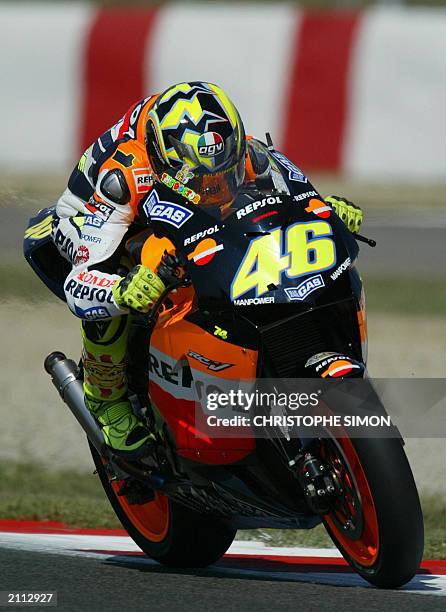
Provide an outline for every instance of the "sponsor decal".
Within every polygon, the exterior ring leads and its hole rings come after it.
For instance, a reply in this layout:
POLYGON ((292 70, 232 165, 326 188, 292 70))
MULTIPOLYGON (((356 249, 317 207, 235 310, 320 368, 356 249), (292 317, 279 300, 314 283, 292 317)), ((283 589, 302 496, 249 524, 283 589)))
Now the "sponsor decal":
POLYGON ((354 369, 360 369, 360 365, 354 364, 350 361, 346 359, 338 359, 332 362, 329 366, 321 375, 322 378, 331 377, 341 377, 345 376, 350 373, 354 369))
POLYGON ((73 263, 77 256, 77 252, 71 239, 63 234, 61 230, 58 228, 54 236, 54 242, 56 246, 61 253, 65 253, 69 259, 73 263))
POLYGON ((268 205, 282 204, 283 202, 280 196, 270 196, 251 203, 242 208, 236 212, 238 220, 239 219, 257 210, 258 209, 268 205))
MULTIPOLYGON (((312 356, 305 364, 305 368, 309 366, 314 365, 320 361, 321 361, 330 357, 336 356, 337 359, 341 356, 339 354, 332 352, 322 352, 312 356)), ((328 360, 325 364, 325 366, 328 362, 328 360)))
POLYGON ((167 173, 163 173, 161 177, 161 182, 167 186, 175 192, 184 197, 195 204, 198 204, 201 198, 200 195, 195 192, 182 183, 178 180, 174 179, 169 175, 167 173))
POLYGON ((315 190, 306 192, 296 195, 294 195, 293 199, 296 201, 301 201, 307 199, 311 197, 316 197, 319 195, 318 194, 315 190))
POLYGON ((165 222, 177 228, 181 227, 192 217, 194 213, 181 205, 170 202, 161 201, 156 190, 152 190, 150 195, 143 205, 143 209, 147 215, 152 220, 165 222))
POLYGON ((99 244, 102 242, 102 238, 101 238, 97 236, 93 236, 89 234, 82 233, 81 236, 82 240, 87 241, 85 242, 90 242, 94 243, 99 244))
POLYGON ((351 263, 351 259, 349 256, 330 276, 332 280, 336 280, 340 275, 350 267, 351 263))
MULTIPOLYGON (((346 364, 350 372, 353 367, 358 368, 360 367, 352 363, 348 356, 342 354, 331 352, 323 352, 313 356, 306 362, 305 366, 316 365, 315 369, 316 373, 327 368, 327 375, 329 375, 327 366, 334 363, 339 364, 343 366, 346 364)), ((337 365, 333 370, 337 369, 337 365)))
POLYGON ((190 350, 188 352, 188 356, 198 361, 204 365, 206 365, 209 370, 217 372, 225 370, 233 366, 235 364, 221 362, 212 360, 194 351, 190 350))
POLYGON ((98 202, 93 196, 86 205, 87 210, 97 216, 105 222, 109 219, 111 215, 115 210, 113 206, 104 202, 98 202))
POLYGON ((220 337, 221 338, 225 340, 227 340, 228 332, 222 328, 216 325, 214 327, 214 336, 220 337))
POLYGON ((153 175, 149 172, 147 168, 139 168, 131 170, 134 178, 137 193, 141 194, 149 192, 154 182, 153 175))
POLYGON ((177 364, 169 363, 165 360, 161 358, 159 354, 155 355, 152 351, 149 354, 149 375, 151 380, 156 377, 157 377, 168 383, 182 387, 191 388, 192 384, 192 376, 190 368, 188 365, 184 367, 178 368, 177 364))
POLYGON ((112 279, 105 277, 98 276, 94 273, 87 271, 83 271, 78 274, 76 278, 80 281, 87 284, 94 285, 101 287, 108 288, 113 287, 117 283, 119 279, 112 279))
POLYGON ((331 209, 326 203, 321 200, 314 198, 310 200, 309 205, 304 210, 309 213, 314 213, 318 217, 324 219, 330 217, 331 213, 331 209))
POLYGON ((184 246, 186 246, 195 242, 200 239, 213 234, 219 231, 221 229, 216 225, 215 225, 199 232, 189 237, 184 240, 184 246))
POLYGON ((97 228, 101 228, 104 224, 105 220, 92 214, 86 214, 84 218, 84 227, 89 226, 97 228))
POLYGON ((290 180, 304 183, 308 183, 308 180, 302 171, 294 164, 284 155, 276 151, 272 153, 272 154, 275 159, 284 167, 288 170, 288 176, 290 180))
POLYGON ((80 308, 79 306, 75 305, 75 314, 79 317, 91 321, 104 318, 111 317, 110 312, 104 307, 92 307, 85 309, 80 308))
POLYGON ((194 173, 191 170, 190 166, 187 164, 183 164, 182 168, 176 173, 175 178, 180 182, 185 184, 194 177, 194 173))
POLYGON ((270 297, 251 298, 243 299, 238 299, 234 300, 234 304, 239 306, 258 305, 274 303, 276 299, 272 296, 270 297))
POLYGON ((223 139, 219 133, 213 132, 208 132, 200 135, 197 145, 199 155, 203 157, 213 157, 218 155, 224 151, 224 144, 223 139))
POLYGON ((214 258, 216 253, 224 249, 224 244, 218 244, 214 239, 210 238, 206 238, 197 244, 193 252, 188 255, 188 260, 193 260, 195 264, 200 266, 208 264, 214 258))
POLYGON ((324 280, 320 274, 317 275, 303 281, 296 287, 288 288, 283 289, 291 301, 301 301, 305 299, 308 295, 317 290, 325 286, 324 280))
POLYGON ((82 264, 88 262, 90 255, 89 250, 86 246, 82 245, 80 245, 77 252, 76 256, 74 259, 74 264, 77 265, 82 264))
POLYGON ((91 302, 105 303, 114 304, 113 296, 110 289, 103 288, 94 286, 92 287, 87 286, 82 283, 72 279, 66 284, 65 291, 71 294, 76 299, 83 300, 87 300, 91 302))

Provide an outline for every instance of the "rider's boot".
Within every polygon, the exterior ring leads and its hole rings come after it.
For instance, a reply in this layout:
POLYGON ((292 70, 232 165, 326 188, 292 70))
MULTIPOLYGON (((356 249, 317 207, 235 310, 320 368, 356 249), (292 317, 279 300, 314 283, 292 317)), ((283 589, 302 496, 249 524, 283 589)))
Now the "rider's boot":
POLYGON ((90 411, 100 423, 106 444, 116 452, 131 458, 137 458, 150 452, 156 436, 135 416, 127 396, 126 360, 128 329, 128 317, 123 316, 104 321, 82 321, 83 352, 82 357, 84 372, 84 391, 85 403, 90 411))

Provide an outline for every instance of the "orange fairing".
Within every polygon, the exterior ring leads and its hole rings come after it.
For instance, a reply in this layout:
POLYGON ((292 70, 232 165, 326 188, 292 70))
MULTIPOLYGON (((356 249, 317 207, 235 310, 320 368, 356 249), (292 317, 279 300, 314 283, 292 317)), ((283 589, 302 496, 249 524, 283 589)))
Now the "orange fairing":
POLYGON ((365 301, 365 296, 364 289, 362 289, 361 293, 359 309, 357 313, 358 324, 362 349, 362 353, 364 364, 367 360, 368 345, 367 326, 366 304, 365 301))
POLYGON ((178 455, 209 464, 227 464, 240 460, 255 448, 255 441, 246 430, 240 433, 240 438, 218 438, 218 428, 214 429, 210 438, 208 428, 204 431, 195 415, 197 395, 201 393, 203 399, 208 389, 218 389, 220 379, 235 380, 253 380, 256 374, 257 352, 233 345, 210 334, 194 324, 181 318, 190 310, 190 302, 186 301, 173 307, 165 317, 160 318, 151 338, 151 358, 155 364, 155 371, 150 372, 150 395, 153 402, 163 415, 175 436, 178 455), (191 356, 190 353, 221 363, 228 363, 232 366, 214 373, 210 371, 206 364, 191 356), (205 383, 204 388, 201 381, 197 382, 197 378, 203 379, 205 383))
MULTIPOLYGON (((224 464, 233 462, 241 459, 255 448, 255 440, 244 431, 241 438, 212 438, 201 432, 195 418, 196 390, 194 384, 194 374, 205 380, 207 385, 219 387, 219 380, 255 380, 258 353, 223 340, 207 332, 193 323, 184 319, 185 315, 192 311, 194 300, 194 292, 192 287, 179 289, 169 294, 169 304, 160 315, 151 337, 150 345, 150 396, 153 403, 163 416, 175 438, 178 455, 199 461, 212 464, 224 464), (230 364, 229 368, 216 371, 209 370, 208 361, 230 364)), ((144 244, 141 260, 143 264, 155 270, 165 250, 172 252, 175 246, 168 240, 150 236, 144 244)))
POLYGON ((160 262, 164 251, 172 253, 176 250, 172 242, 166 238, 157 238, 151 234, 145 242, 141 254, 141 263, 145 266, 155 271, 160 262))

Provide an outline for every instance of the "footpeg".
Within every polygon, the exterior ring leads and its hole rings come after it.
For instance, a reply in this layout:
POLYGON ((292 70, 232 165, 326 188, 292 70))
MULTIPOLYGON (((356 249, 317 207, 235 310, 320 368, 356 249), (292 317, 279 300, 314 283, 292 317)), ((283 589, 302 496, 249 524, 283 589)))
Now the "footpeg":
POLYGON ((155 499, 155 491, 140 481, 133 479, 126 479, 123 483, 117 495, 121 497, 125 496, 130 505, 142 505, 152 501, 155 499))

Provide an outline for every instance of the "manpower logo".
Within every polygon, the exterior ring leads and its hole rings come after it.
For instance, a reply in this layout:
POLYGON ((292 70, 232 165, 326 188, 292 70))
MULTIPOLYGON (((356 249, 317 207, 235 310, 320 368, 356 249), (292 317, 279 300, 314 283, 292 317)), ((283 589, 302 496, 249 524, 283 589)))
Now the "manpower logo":
POLYGON ((350 267, 351 263, 351 259, 352 258, 348 257, 330 276, 332 280, 336 280, 342 273, 350 267))

